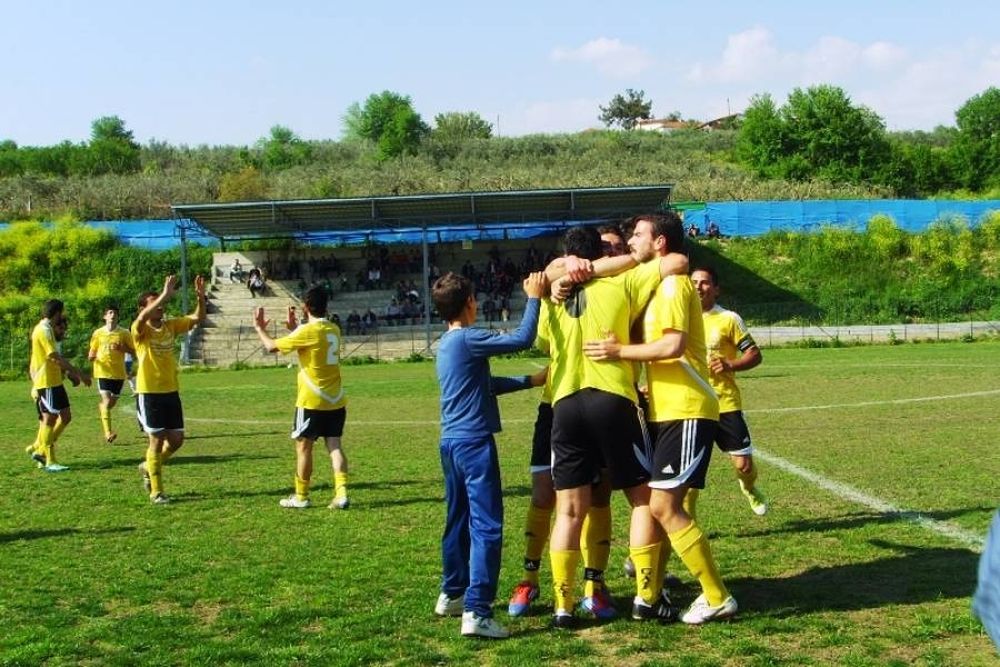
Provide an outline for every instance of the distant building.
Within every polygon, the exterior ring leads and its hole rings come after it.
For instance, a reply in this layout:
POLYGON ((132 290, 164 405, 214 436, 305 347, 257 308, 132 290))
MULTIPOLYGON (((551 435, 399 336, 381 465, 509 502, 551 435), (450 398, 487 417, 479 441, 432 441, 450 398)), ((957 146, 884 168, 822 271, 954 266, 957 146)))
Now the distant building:
POLYGON ((641 119, 636 122, 635 129, 640 130, 668 133, 678 130, 689 129, 697 129, 707 131, 731 128, 742 115, 738 113, 725 116, 704 122, 693 120, 665 119, 641 119))

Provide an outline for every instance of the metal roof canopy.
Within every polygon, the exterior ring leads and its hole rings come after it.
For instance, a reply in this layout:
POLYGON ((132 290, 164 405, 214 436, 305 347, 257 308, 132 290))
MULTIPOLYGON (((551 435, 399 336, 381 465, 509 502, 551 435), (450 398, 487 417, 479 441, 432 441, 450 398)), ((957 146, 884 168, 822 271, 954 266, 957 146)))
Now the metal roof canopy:
POLYGON ((560 221, 584 223, 603 221, 661 209, 668 205, 673 185, 658 185, 565 189, 552 189, 332 199, 245 202, 226 204, 184 204, 170 205, 175 217, 191 220, 220 240, 291 237, 308 238, 311 233, 467 224, 471 226, 560 221))

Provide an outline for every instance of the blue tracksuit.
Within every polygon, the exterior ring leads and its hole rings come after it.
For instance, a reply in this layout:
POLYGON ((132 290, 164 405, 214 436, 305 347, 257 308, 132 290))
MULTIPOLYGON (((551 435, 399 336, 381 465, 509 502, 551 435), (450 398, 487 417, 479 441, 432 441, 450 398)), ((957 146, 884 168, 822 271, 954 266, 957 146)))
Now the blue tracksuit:
POLYGON ((436 368, 441 391, 441 433, 440 454, 444 475, 447 512, 442 544, 443 572, 442 591, 452 598, 465 594, 465 610, 490 618, 498 584, 501 555, 503 511, 499 466, 493 433, 501 431, 497 394, 530 387, 529 378, 491 377, 488 357, 529 348, 534 341, 539 315, 539 299, 529 299, 520 326, 512 334, 499 334, 478 328, 461 328, 448 331, 442 337, 438 349, 436 368))

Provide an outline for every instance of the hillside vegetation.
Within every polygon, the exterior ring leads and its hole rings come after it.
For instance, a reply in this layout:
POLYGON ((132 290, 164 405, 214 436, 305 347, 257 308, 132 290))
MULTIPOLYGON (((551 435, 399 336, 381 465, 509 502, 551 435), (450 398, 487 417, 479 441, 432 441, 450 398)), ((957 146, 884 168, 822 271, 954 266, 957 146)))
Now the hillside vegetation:
MULTIPOLYGON (((863 234, 830 227, 811 233, 772 232, 761 237, 700 241, 692 245, 692 265, 708 263, 719 269, 723 290, 722 303, 740 311, 751 324, 821 323, 826 324, 874 324, 1000 318, 1000 213, 993 213, 973 229, 963 220, 940 220, 921 235, 904 232, 887 217, 874 217, 863 234)), ((0 366, 8 375, 22 373, 27 356, 27 337, 46 298, 58 298, 66 302, 71 324, 65 349, 78 360, 83 358, 90 332, 100 324, 101 314, 108 303, 118 303, 126 322, 134 314, 139 293, 161 288, 164 275, 180 271, 179 250, 156 252, 124 246, 109 233, 68 220, 48 226, 33 222, 17 223, 0 232, 0 348, 7 358, 0 366)), ((189 246, 189 272, 209 275, 213 247, 189 246)), ((169 307, 174 313, 180 310, 179 296, 169 307)))

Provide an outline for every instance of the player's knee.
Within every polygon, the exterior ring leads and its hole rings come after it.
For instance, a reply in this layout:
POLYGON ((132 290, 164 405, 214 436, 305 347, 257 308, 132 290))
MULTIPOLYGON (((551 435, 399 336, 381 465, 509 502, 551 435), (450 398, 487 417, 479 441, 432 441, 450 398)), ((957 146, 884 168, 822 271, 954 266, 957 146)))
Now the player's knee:
POLYGON ((753 466, 752 458, 749 456, 736 456, 731 458, 734 466, 740 473, 746 474, 750 472, 753 466))

